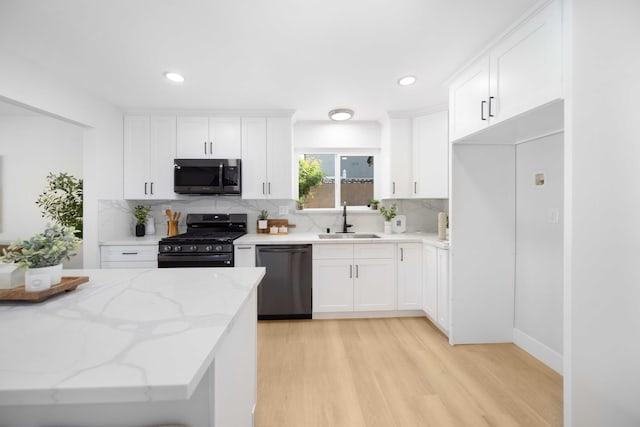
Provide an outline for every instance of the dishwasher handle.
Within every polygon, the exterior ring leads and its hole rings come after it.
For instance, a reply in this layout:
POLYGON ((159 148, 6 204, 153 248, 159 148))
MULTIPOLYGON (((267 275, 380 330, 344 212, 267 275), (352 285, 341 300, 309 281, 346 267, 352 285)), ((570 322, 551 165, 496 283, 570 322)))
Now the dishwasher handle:
POLYGON ((266 252, 269 253, 300 253, 309 252, 310 248, 301 248, 294 246, 282 246, 278 245, 278 247, 263 247, 257 246, 257 250, 262 253, 266 252))

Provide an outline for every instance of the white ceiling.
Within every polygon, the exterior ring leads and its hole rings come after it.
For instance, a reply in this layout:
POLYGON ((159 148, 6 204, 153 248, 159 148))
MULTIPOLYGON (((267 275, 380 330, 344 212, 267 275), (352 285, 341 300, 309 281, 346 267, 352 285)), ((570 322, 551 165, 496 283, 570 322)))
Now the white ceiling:
POLYGON ((82 87, 124 109, 294 109, 297 119, 325 120, 330 109, 343 106, 355 109, 357 120, 376 120, 389 110, 414 110, 446 102, 445 79, 537 1, 534 0, 137 0, 0 0, 0 44, 56 75, 82 87), (185 74, 186 82, 181 85, 168 83, 161 74, 169 69, 185 74), (415 74, 419 80, 413 87, 399 87, 395 80, 404 74, 415 74))

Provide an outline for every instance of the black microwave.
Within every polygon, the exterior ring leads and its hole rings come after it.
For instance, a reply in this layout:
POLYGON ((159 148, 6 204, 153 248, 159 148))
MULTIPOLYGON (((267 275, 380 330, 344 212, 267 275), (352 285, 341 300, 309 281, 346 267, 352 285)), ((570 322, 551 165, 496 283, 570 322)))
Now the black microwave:
POLYGON ((241 194, 241 159, 174 159, 174 192, 182 194, 214 194, 237 195, 241 194))

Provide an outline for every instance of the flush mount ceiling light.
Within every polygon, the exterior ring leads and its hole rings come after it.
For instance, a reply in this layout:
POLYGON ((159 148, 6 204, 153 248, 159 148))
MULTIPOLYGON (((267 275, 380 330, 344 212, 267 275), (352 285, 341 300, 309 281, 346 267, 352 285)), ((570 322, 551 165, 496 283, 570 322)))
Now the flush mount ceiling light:
POLYGON ((330 111, 328 115, 331 120, 338 121, 343 121, 348 120, 352 118, 354 114, 354 111, 350 109, 342 108, 340 109, 335 109, 330 111))
POLYGON ((416 77, 412 75, 408 75, 398 79, 398 84, 401 86, 408 86, 413 85, 416 81, 416 77))
POLYGON ((173 72, 168 72, 164 73, 165 78, 173 82, 180 83, 184 82, 185 79, 184 78, 181 74, 173 72))

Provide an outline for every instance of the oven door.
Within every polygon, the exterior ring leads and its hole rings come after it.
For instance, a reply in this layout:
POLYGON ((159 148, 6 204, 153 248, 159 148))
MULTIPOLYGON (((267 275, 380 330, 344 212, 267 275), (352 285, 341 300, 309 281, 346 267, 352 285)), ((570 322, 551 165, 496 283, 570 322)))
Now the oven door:
POLYGON ((186 254, 172 253, 170 254, 158 254, 158 267, 161 268, 209 267, 234 267, 233 257, 233 253, 201 254, 186 254))

